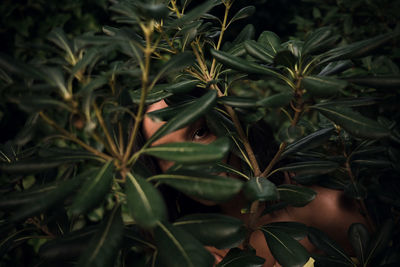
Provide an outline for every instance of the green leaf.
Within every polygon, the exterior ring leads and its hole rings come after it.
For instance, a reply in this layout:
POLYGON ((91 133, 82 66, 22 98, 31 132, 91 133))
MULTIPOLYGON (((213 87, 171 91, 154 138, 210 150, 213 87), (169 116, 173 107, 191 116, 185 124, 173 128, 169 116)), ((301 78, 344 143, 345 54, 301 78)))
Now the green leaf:
POLYGON ((296 173, 297 175, 316 174, 325 174, 334 171, 339 168, 339 164, 337 162, 329 161, 324 161, 320 160, 322 161, 309 161, 299 162, 288 164, 287 165, 280 168, 278 169, 281 171, 287 171, 296 173))
POLYGON ((379 124, 375 121, 368 118, 347 108, 338 106, 327 106, 313 106, 326 117, 331 120, 336 124, 342 127, 348 132, 353 135, 357 137, 366 138, 379 138, 388 137, 390 133, 388 129, 385 128, 379 124))
POLYGON ((54 239, 47 242, 41 246, 39 251, 39 255, 45 259, 50 260, 69 260, 78 258, 87 247, 88 243, 98 229, 97 227, 89 226, 76 231, 71 232, 59 238, 54 239))
POLYGON ((307 76, 302 79, 302 85, 305 89, 308 92, 312 95, 318 97, 330 97, 335 95, 342 90, 346 88, 348 83, 346 81, 337 79, 331 77, 317 76, 307 76))
POLYGON ((275 55, 273 59, 273 63, 278 66, 280 65, 283 66, 293 69, 293 68, 297 61, 297 59, 290 50, 279 50, 275 55))
POLYGON ((192 235, 204 245, 213 246, 219 248, 230 248, 238 245, 245 239, 246 232, 242 221, 236 218, 220 214, 209 214, 203 213, 199 214, 187 215, 177 220, 173 225, 179 228, 181 228, 188 232, 192 235))
POLYGON ((297 241, 284 232, 277 230, 277 229, 265 227, 264 226, 259 229, 263 232, 270 250, 275 259, 283 266, 287 267, 294 266, 302 266, 309 260, 310 256, 305 248, 297 241))
POLYGON ((373 77, 367 76, 369 77, 353 77, 345 79, 348 81, 348 82, 363 86, 380 89, 395 89, 400 87, 400 76, 377 76, 373 77))
POLYGON ((302 138, 288 145, 284 151, 281 155, 281 159, 287 156, 288 155, 298 152, 306 151, 313 148, 318 147, 326 142, 334 132, 334 128, 333 127, 329 127, 329 128, 322 129, 317 131, 302 138))
POLYGON ((398 32, 394 32, 390 33, 383 34, 366 40, 364 40, 330 50, 326 52, 323 56, 326 57, 319 63, 322 64, 328 62, 346 59, 358 58, 366 55, 373 50, 387 42, 397 36, 398 36, 398 32))
POLYGON ((82 186, 74 200, 70 210, 74 215, 83 214, 88 211, 89 211, 95 207, 104 199, 106 194, 110 191, 114 175, 114 164, 112 160, 110 160, 94 175, 87 178, 85 182, 82 186))
POLYGON ((230 143, 229 138, 221 138, 209 144, 204 144, 191 142, 171 143, 164 144, 151 147, 144 150, 143 153, 145 153, 165 160, 172 161, 183 164, 194 164, 198 163, 198 164, 214 162, 222 159, 226 156, 228 152, 230 147, 230 143))
POLYGON ((232 55, 225 52, 212 49, 211 52, 212 56, 218 61, 230 68, 241 71, 245 73, 253 74, 257 74, 271 76, 282 80, 287 82, 287 78, 279 73, 273 70, 243 59, 232 55))
POLYGON ((98 230, 95 235, 91 240, 85 252, 80 258, 78 264, 79 267, 84 266, 86 267, 93 266, 99 267, 104 266, 112 266, 116 260, 123 238, 123 234, 124 226, 121 215, 121 210, 120 206, 115 206, 108 215, 102 222, 98 230))
POLYGON ((279 93, 262 99, 257 101, 257 105, 260 106, 267 108, 278 108, 283 107, 288 105, 293 98, 293 94, 291 93, 279 93))
POLYGON ((220 4, 220 1, 213 0, 209 0, 192 9, 181 17, 181 18, 174 20, 171 24, 166 26, 173 27, 181 27, 186 24, 193 21, 197 20, 210 10, 215 6, 220 4))
POLYGON ((241 9, 234 15, 229 23, 231 23, 237 20, 243 19, 248 17, 254 14, 256 8, 253 6, 247 6, 241 9))
POLYGON ((179 267, 183 266, 192 267, 207 267, 212 266, 214 259, 211 254, 207 251, 201 243, 189 234, 183 230, 168 224, 159 222, 157 227, 154 231, 154 237, 157 245, 159 256, 161 259, 162 266, 171 267, 179 267))
POLYGON ((68 56, 70 60, 70 62, 73 62, 74 56, 74 52, 73 47, 69 40, 67 38, 64 32, 61 28, 54 28, 50 33, 47 38, 52 42, 55 44, 65 52, 68 56))
POLYGON ((168 133, 173 132, 177 130, 186 126, 195 121, 202 116, 212 108, 213 108, 216 103, 217 95, 216 91, 213 90, 208 92, 204 95, 196 100, 195 102, 186 108, 179 114, 171 119, 165 124, 156 131, 153 135, 145 144, 150 144, 168 133))
POLYGON ((248 200, 253 201, 257 200, 262 201, 269 201, 276 200, 277 198, 277 190, 275 185, 266 178, 264 177, 252 177, 250 180, 245 183, 243 188, 243 192, 248 200))
POLYGON ((260 45, 264 46, 264 48, 269 50, 273 52, 274 54, 274 56, 281 47, 281 41, 279 37, 274 33, 270 31, 265 31, 263 32, 262 32, 257 41, 260 45))
POLYGON ((274 222, 263 226, 263 228, 268 229, 272 229, 281 232, 283 232, 290 236, 296 240, 300 240, 306 237, 308 232, 308 230, 307 226, 301 223, 297 222, 274 222))
POLYGON ((332 34, 332 29, 329 27, 324 27, 317 29, 311 34, 307 37, 303 45, 302 51, 301 54, 304 55, 311 54, 316 51, 325 46, 329 43, 331 43, 337 39, 336 37, 332 38, 330 38, 332 34))
POLYGON ((262 61, 266 63, 273 63, 273 60, 275 53, 270 50, 266 49, 261 45, 255 41, 253 40, 248 40, 244 42, 244 49, 245 47, 247 53, 253 57, 262 61))
POLYGON ((194 60, 193 54, 190 52, 186 51, 178 54, 169 59, 167 63, 163 65, 156 75, 152 82, 154 84, 161 78, 171 73, 176 72, 185 68, 193 64, 194 60))
POLYGON ((0 67, 9 72, 15 73, 16 74, 22 77, 27 77, 36 79, 41 80, 45 80, 46 76, 46 74, 37 66, 33 66, 29 64, 27 64, 2 53, 0 53, 0 67))
POLYGON ((265 259, 257 256, 255 250, 242 250, 238 248, 232 248, 223 259, 220 263, 215 266, 218 267, 262 267, 265 261, 265 259))
POLYGON ((137 1, 139 2, 135 2, 137 13, 138 14, 147 18, 148 19, 152 19, 159 20, 164 19, 168 17, 169 11, 168 7, 164 4, 152 3, 144 3, 137 1))
POLYGON ((91 174, 92 174, 92 170, 83 173, 71 179, 52 186, 48 187, 41 188, 37 190, 33 190, 27 193, 19 195, 22 198, 24 198, 23 205, 14 212, 8 220, 15 222, 37 214, 41 212, 52 208, 57 207, 68 197, 72 195, 82 182, 83 178, 91 174))
POLYGON ((393 221, 391 220, 387 220, 380 228, 376 235, 372 238, 370 243, 368 247, 365 263, 366 266, 377 256, 383 252, 387 247, 393 236, 393 232, 395 231, 395 225, 393 221))
POLYGON ((27 112, 31 113, 40 111, 46 109, 56 109, 65 110, 69 112, 74 112, 73 108, 69 106, 65 102, 59 101, 53 98, 45 96, 24 96, 16 98, 10 96, 9 101, 18 104, 19 108, 27 112))
POLYGON ((334 75, 338 73, 340 73, 350 68, 354 65, 352 61, 350 60, 342 60, 344 61, 339 61, 331 62, 324 67, 320 72, 318 75, 319 76, 327 76, 334 75))
POLYGON ((333 240, 329 237, 323 232, 318 229, 310 226, 308 230, 309 232, 308 236, 311 243, 324 252, 329 256, 331 256, 339 260, 350 263, 352 265, 354 264, 353 263, 351 259, 346 254, 342 248, 333 240))
POLYGON ((162 197, 159 191, 151 184, 141 177, 136 174, 127 173, 126 187, 125 191, 129 210, 130 213, 137 224, 144 228, 151 228, 156 226, 157 222, 165 220, 167 218, 166 214, 166 207, 162 197))
POLYGON ((247 97, 229 96, 223 96, 219 98, 218 99, 218 103, 224 104, 232 107, 247 108, 255 108, 256 106, 257 99, 247 97))
MULTIPOLYGON (((236 50, 234 47, 237 45, 243 45, 241 44, 247 40, 250 40, 254 38, 255 32, 255 27, 251 24, 247 24, 240 32, 236 37, 232 43, 234 46, 230 49, 228 51, 229 53, 234 54, 234 50, 236 50)), ((236 54, 235 54, 235 55, 239 56, 236 54)))
POLYGON ((99 53, 99 52, 100 51, 95 48, 91 48, 87 50, 86 50, 82 57, 74 66, 71 71, 71 75, 75 75, 78 71, 83 71, 89 65, 95 63, 95 60, 99 53))
POLYGON ((289 184, 284 184, 279 186, 278 186, 277 190, 279 195, 279 199, 287 203, 292 206, 297 207, 302 207, 306 205, 310 202, 315 199, 317 193, 313 190, 307 187, 298 186, 289 184))
POLYGON ((153 112, 146 113, 146 115, 154 121, 167 121, 179 114, 187 107, 195 102, 194 100, 191 100, 175 105, 168 106, 164 108, 152 111, 153 112))
POLYGON ((156 175, 149 178, 148 181, 157 181, 161 183, 164 183, 188 195, 199 198, 219 202, 227 201, 239 192, 242 187, 243 183, 239 180, 227 177, 203 174, 185 171, 184 173, 177 172, 173 173, 168 173, 156 175))
POLYGON ((365 261, 366 261, 367 249, 369 245, 370 236, 368 230, 363 224, 359 223, 353 223, 350 227, 348 233, 349 241, 357 257, 357 258, 362 265, 364 265, 365 261))
POLYGON ((329 267, 346 266, 350 266, 354 267, 355 266, 354 263, 350 263, 350 262, 335 258, 336 257, 325 256, 318 254, 313 254, 312 256, 315 260, 314 266, 317 267, 329 267))

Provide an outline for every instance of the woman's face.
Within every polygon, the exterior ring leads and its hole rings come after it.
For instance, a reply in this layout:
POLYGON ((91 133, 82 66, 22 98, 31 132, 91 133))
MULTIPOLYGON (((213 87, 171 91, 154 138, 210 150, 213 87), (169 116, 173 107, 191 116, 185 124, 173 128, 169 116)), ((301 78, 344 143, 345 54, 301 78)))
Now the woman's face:
MULTIPOLYGON (((152 145, 153 146, 170 143, 181 142, 195 142, 207 144, 210 143, 216 139, 216 136, 210 132, 208 128, 204 119, 201 119, 186 127, 166 135, 159 139, 155 141, 152 145)), ((147 116, 145 116, 143 122, 143 133, 146 139, 148 139, 166 122, 156 122, 147 116)), ((147 113, 167 107, 167 105, 164 100, 162 100, 149 106, 146 112, 147 113)), ((161 169, 164 172, 173 165, 173 162, 164 160, 158 159, 158 162, 161 169)))

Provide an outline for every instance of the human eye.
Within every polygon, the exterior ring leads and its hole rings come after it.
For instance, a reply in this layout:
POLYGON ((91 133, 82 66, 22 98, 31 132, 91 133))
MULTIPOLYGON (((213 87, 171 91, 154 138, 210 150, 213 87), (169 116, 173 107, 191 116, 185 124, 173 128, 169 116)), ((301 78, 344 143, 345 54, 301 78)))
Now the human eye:
POLYGON ((205 139, 210 135, 210 131, 207 126, 203 126, 201 127, 196 129, 193 134, 192 139, 192 141, 200 141, 205 139))
POLYGON ((215 135, 212 133, 207 125, 206 121, 203 118, 195 123, 190 127, 189 140, 193 142, 209 143, 215 139, 215 135))

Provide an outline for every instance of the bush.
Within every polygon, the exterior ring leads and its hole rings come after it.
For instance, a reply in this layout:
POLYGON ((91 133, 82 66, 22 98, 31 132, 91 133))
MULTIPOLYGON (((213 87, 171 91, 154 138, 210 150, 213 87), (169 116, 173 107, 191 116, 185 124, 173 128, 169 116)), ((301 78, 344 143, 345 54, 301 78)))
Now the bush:
MULTIPOLYGON (((126 264, 144 266, 211 266, 214 260, 203 245, 232 248, 220 265, 230 261, 243 266, 261 266, 263 262, 248 245, 242 250, 234 247, 244 239, 246 244, 262 202, 267 203, 265 213, 291 206, 304 206, 315 198, 316 192, 302 185, 316 184, 341 190, 358 202, 361 212, 368 218, 372 233, 363 224, 353 224, 349 231, 349 240, 358 259, 351 258, 323 232, 295 222, 282 225, 267 224, 261 227, 274 257, 284 266, 304 265, 311 256, 322 266, 329 264, 382 266, 398 263, 399 161, 398 89, 400 82, 398 66, 394 60, 398 59, 398 31, 390 19, 387 25, 360 32, 350 24, 351 31, 342 30, 334 15, 324 18, 316 5, 313 15, 322 19, 323 27, 313 24, 309 17, 294 20, 301 31, 306 25, 312 29, 287 40, 270 31, 263 31, 255 38, 255 28, 250 24, 242 28, 233 40, 224 42, 224 35, 236 22, 252 15, 256 11, 253 6, 237 8, 231 13, 233 1, 205 1, 199 4, 172 1, 117 1, 109 7, 116 25, 103 27, 103 33, 83 30, 71 38, 60 28, 53 29, 47 37, 48 42, 43 51, 17 59, 5 54, 0 57, 1 107, 17 107, 27 114, 17 113, 19 118, 26 118, 24 124, 7 131, 18 131, 0 150, 1 189, 3 193, 0 200, 2 265, 37 265, 122 266, 126 264), (225 201, 244 191, 253 219, 246 225, 234 218, 216 213, 191 214, 172 221, 168 219, 169 203, 164 197, 164 185, 190 196, 216 202, 225 201), (211 144, 179 143, 151 146, 154 141, 197 120, 202 116, 218 135, 218 139, 211 144), (140 130, 146 105, 167 98, 170 107, 149 114, 153 118, 168 122, 139 148, 140 130), (248 134, 259 122, 267 122, 279 146, 264 166, 262 153, 256 149, 260 144, 274 140, 254 140, 248 134), (164 174, 153 173, 143 162, 145 155, 174 161, 175 165, 164 174), (306 235, 325 255, 310 255, 294 238, 291 233, 306 235), (296 185, 274 184, 268 180, 279 172, 293 172, 296 185), (242 162, 239 170, 221 163, 228 153, 236 153, 242 162), (213 174, 234 171, 243 179, 233 179, 213 174), (222 17, 215 16, 214 9, 222 10, 222 17)), ((12 108, 3 111, 2 117, 12 119, 16 110, 12 108)), ((345 3, 339 3, 336 15, 345 3)))

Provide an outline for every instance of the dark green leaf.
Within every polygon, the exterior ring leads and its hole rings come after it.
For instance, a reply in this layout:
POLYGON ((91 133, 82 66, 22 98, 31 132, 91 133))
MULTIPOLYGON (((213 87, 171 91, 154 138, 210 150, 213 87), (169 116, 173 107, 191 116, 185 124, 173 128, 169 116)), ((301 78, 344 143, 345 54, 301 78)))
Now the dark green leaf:
POLYGON ((295 65, 297 60, 295 56, 291 51, 287 50, 279 50, 275 55, 273 59, 274 64, 278 66, 281 65, 292 69, 294 65, 295 65))
POLYGON ((288 164, 287 165, 280 168, 279 169, 279 170, 284 171, 294 172, 299 175, 302 174, 302 175, 307 174, 323 174, 331 172, 339 168, 339 164, 337 162, 329 161, 305 161, 303 162, 299 162, 288 164))
POLYGON ((157 246, 160 258, 161 258, 162 266, 171 267, 180 267, 184 266, 191 267, 207 267, 212 266, 214 259, 211 254, 207 251, 201 243, 189 234, 183 230, 175 227, 166 223, 162 223, 160 222, 154 232, 154 236, 157 246))
POLYGON ((306 249, 297 241, 284 232, 273 228, 262 227, 259 229, 263 232, 270 250, 275 259, 283 266, 302 266, 309 260, 310 256, 306 249))
POLYGON ((244 42, 244 49, 245 47, 247 53, 253 57, 257 59, 261 60, 266 63, 273 63, 273 60, 275 53, 274 53, 270 50, 266 49, 261 45, 255 41, 253 40, 248 40, 244 42))
POLYGON ((237 20, 243 19, 248 17, 252 15, 255 11, 255 7, 253 6, 246 6, 238 11, 232 18, 230 22, 231 23, 237 20))
POLYGON ((373 77, 367 76, 369 77, 354 77, 345 79, 348 81, 348 82, 363 86, 365 86, 380 89, 395 89, 400 87, 400 76, 377 76, 373 77))
POLYGON ((149 19, 153 19, 158 20, 164 19, 168 17, 169 11, 168 7, 164 4, 152 3, 143 3, 139 1, 135 3, 136 5, 137 14, 139 14, 149 19))
POLYGON ((54 239, 47 242, 41 246, 39 252, 40 256, 46 259, 51 260, 69 260, 78 258, 81 254, 87 247, 88 243, 98 229, 95 227, 87 227, 67 234, 61 238, 54 239))
POLYGON ((275 55, 280 48, 281 42, 280 38, 274 33, 269 31, 265 31, 263 32, 262 32, 257 41, 257 42, 265 48, 273 52, 274 54, 275 55))
POLYGON ((370 236, 368 230, 363 224, 359 223, 353 223, 350 227, 348 232, 349 240, 350 243, 359 261, 363 266, 366 260, 367 249, 369 245, 370 236))
POLYGON ((327 141, 334 132, 334 128, 330 126, 330 128, 321 129, 298 140, 293 143, 289 144, 284 151, 281 156, 282 158, 286 156, 297 152, 304 151, 317 147, 321 145, 327 141))
POLYGON ((247 250, 242 250, 238 248, 232 248, 223 259, 216 267, 260 267, 264 265, 265 259, 262 258, 257 256, 256 255, 255 251, 247 250))
POLYGON ((154 79, 153 78, 153 83, 155 83, 161 78, 168 74, 175 72, 176 72, 185 68, 192 64, 194 62, 194 58, 192 53, 190 52, 183 52, 174 56, 170 59, 169 59, 167 63, 162 66, 162 67, 157 73, 154 79))
POLYGON ((212 108, 215 104, 217 99, 217 95, 216 91, 210 91, 206 93, 206 94, 199 98, 192 104, 186 108, 179 114, 171 119, 165 124, 160 128, 157 131, 145 144, 150 144, 156 140, 169 133, 177 130, 184 127, 189 124, 195 121, 202 116, 212 108))
POLYGON ((212 56, 218 61, 230 68, 252 74, 257 74, 271 76, 285 81, 288 79, 277 72, 273 70, 243 59, 232 55, 222 51, 212 50, 211 51, 212 56))
POLYGON ((293 94, 291 93, 279 93, 274 95, 273 95, 263 99, 257 101, 257 105, 262 106, 268 108, 276 108, 283 107, 289 104, 293 97, 293 94))
POLYGON ((308 232, 308 230, 307 226, 301 223, 297 222, 274 222, 263 226, 263 228, 268 229, 273 229, 277 231, 283 232, 287 234, 296 240, 300 240, 306 237, 308 232))
POLYGON ((218 98, 218 100, 219 103, 234 107, 245 108, 255 108, 257 104, 257 100, 253 98, 244 97, 230 96, 225 96, 218 98))
POLYGON ((228 138, 221 138, 209 144, 204 144, 191 142, 173 143, 169 143, 155 146, 148 148, 143 151, 145 153, 165 160, 174 161, 178 163, 185 164, 194 164, 198 163, 198 164, 214 162, 223 159, 227 154, 229 150, 230 146, 230 142, 228 138))
POLYGON ((327 106, 314 106, 314 108, 321 112, 324 116, 331 120, 336 124, 340 125, 344 129, 354 136, 364 138, 380 138, 389 136, 389 130, 385 128, 379 124, 375 121, 355 112, 352 110, 344 107, 334 106, 327 106))
POLYGON ((67 38, 64 32, 61 28, 56 28, 52 30, 48 36, 48 39, 58 46, 60 48, 66 53, 71 61, 74 56, 74 52, 73 47, 69 40, 67 38))
POLYGON ((194 100, 190 100, 181 104, 169 106, 165 107, 166 108, 156 110, 146 113, 146 116, 150 117, 153 121, 167 121, 179 114, 186 108, 190 105, 194 103, 194 100))
POLYGON ((399 34, 395 32, 391 32, 393 33, 388 33, 377 36, 370 39, 364 40, 357 42, 344 46, 332 49, 324 54, 325 59, 324 59, 319 63, 322 64, 328 62, 346 59, 356 58, 367 55, 368 53, 392 39, 399 34))
MULTIPOLYGON (((251 24, 247 24, 240 32, 236 37, 232 43, 234 45, 236 45, 241 44, 247 40, 250 40, 254 38, 255 32, 255 27, 251 24)), ((228 52, 237 56, 239 56, 238 55, 234 53, 234 47, 232 47, 232 48, 228 50, 228 52)))
POLYGON ((105 266, 112 266, 116 260, 121 243, 122 243, 124 226, 121 215, 121 208, 117 205, 108 215, 102 222, 98 230, 95 235, 91 240, 84 254, 80 258, 78 264, 79 267, 83 267, 94 266, 98 267, 105 266))
POLYGON ((395 225, 393 221, 391 220, 387 220, 380 228, 380 229, 377 233, 371 240, 370 244, 369 244, 366 256, 365 265, 368 265, 373 259, 384 251, 387 247, 393 236, 393 232, 395 229, 395 225))
POLYGON ((168 173, 156 175, 149 178, 149 182, 154 180, 168 185, 188 195, 199 198, 219 202, 227 201, 239 192, 242 187, 243 183, 239 180, 227 177, 220 176, 199 174, 194 172, 192 173, 186 171, 183 173, 178 172, 174 173, 168 173))
POLYGON ((71 74, 74 75, 79 71, 83 71, 89 65, 94 63, 95 61, 96 56, 98 56, 99 52, 96 48, 92 48, 87 50, 83 56, 74 66, 71 71, 71 74))
POLYGON ((25 96, 16 98, 10 96, 9 101, 18 104, 19 108, 27 112, 31 113, 40 111, 46 109, 54 109, 65 110, 70 112, 74 112, 72 107, 68 106, 65 102, 59 101, 53 98, 45 96, 25 96))
POLYGON ((267 201, 276 200, 277 198, 277 190, 275 184, 271 182, 266 178, 262 177, 252 177, 251 179, 244 184, 243 191, 247 199, 251 201, 259 200, 262 201, 267 201))
POLYGON ((204 245, 213 246, 219 248, 230 248, 239 245, 244 240, 246 232, 242 221, 236 218, 235 218, 220 214, 207 214, 204 213, 200 214, 187 215, 177 220, 174 224, 175 227, 181 228, 193 235, 198 240, 204 245))
POLYGON ((61 182, 53 187, 45 187, 26 194, 23 196, 24 202, 22 206, 13 213, 9 219, 11 221, 18 221, 34 215, 41 212, 51 208, 56 207, 61 204, 68 197, 72 195, 82 182, 82 180, 94 172, 91 170, 83 173, 69 180, 61 182))
POLYGON ((329 256, 331 256, 339 260, 346 262, 348 262, 353 265, 353 263, 351 259, 346 254, 342 248, 333 240, 329 237, 323 232, 313 227, 309 227, 308 232, 309 230, 309 232, 308 236, 311 243, 324 252, 329 256))
POLYGON ((307 187, 298 186, 289 184, 284 184, 279 186, 278 186, 277 190, 279 195, 279 199, 287 203, 292 206, 298 207, 302 207, 306 205, 310 202, 315 199, 317 193, 313 190, 307 187))
POLYGON ((331 39, 333 38, 330 38, 332 33, 332 29, 328 27, 323 27, 314 31, 313 33, 308 36, 304 43, 302 50, 302 55, 306 55, 312 53, 317 50, 318 50, 322 47, 323 47, 328 43, 330 43, 336 40, 337 40, 337 38, 331 39))
POLYGON ((142 227, 146 228, 150 228, 155 227, 158 221, 162 221, 166 219, 166 209, 165 204, 161 195, 157 189, 151 184, 141 177, 135 174, 128 173, 126 183, 126 191, 127 202, 130 213, 134 219, 136 223, 142 227))
POLYGON ((70 210, 74 214, 82 214, 92 209, 98 205, 104 199, 106 194, 110 191, 114 175, 114 164, 112 160, 110 160, 94 175, 87 178, 85 182, 82 186, 74 200, 70 210))
POLYGON ((344 61, 339 61, 331 62, 324 67, 318 75, 319 76, 327 76, 334 75, 338 73, 340 73, 352 67, 353 66, 353 62, 350 60, 342 60, 344 61))
POLYGON ((220 2, 215 0, 209 0, 205 2, 192 9, 180 18, 176 20, 175 20, 169 25, 167 26, 174 27, 181 27, 192 21, 198 20, 201 17, 215 6, 219 4, 220 4, 220 2))
POLYGON ((334 258, 336 257, 325 256, 317 254, 313 254, 312 256, 315 260, 314 266, 317 267, 325 267, 350 266, 354 267, 354 263, 351 263, 347 261, 343 261, 342 259, 334 258))
POLYGON ((348 86, 346 81, 324 76, 307 76, 302 79, 302 85, 306 91, 310 93, 312 95, 318 97, 328 97, 333 96, 348 86))

